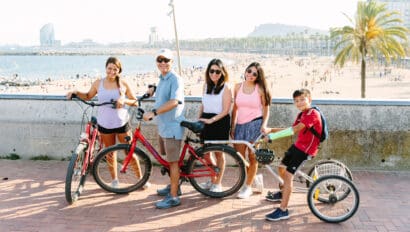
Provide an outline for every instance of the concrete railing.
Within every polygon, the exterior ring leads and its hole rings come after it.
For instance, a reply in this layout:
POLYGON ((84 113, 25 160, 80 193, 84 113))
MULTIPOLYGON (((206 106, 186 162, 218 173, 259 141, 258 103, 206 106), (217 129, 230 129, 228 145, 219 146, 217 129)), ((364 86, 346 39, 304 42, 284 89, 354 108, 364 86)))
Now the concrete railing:
MULTIPOLYGON (((349 167, 377 169, 398 169, 404 170, 410 168, 410 101, 402 100, 315 100, 314 104, 319 106, 328 119, 330 138, 323 143, 317 158, 334 158, 346 163, 349 167)), ((67 101, 64 96, 50 95, 8 95, 2 94, 0 98, 1 113, 0 118, 0 156, 6 156, 14 152, 24 159, 36 156, 43 155, 59 159, 69 157, 77 142, 81 128, 82 109, 84 105, 77 101, 67 101)), ((271 108, 269 125, 275 127, 286 127, 290 126, 298 113, 291 99, 273 99, 271 108)), ((186 119, 191 120, 197 119, 200 97, 186 97, 186 119)), ((271 145, 277 154, 281 155, 292 142, 294 138, 289 137, 276 141, 271 145)), ((156 144, 157 135, 154 122, 148 122, 142 127, 146 137, 156 144)), ((147 100, 144 104, 145 108, 152 109, 153 100, 147 100)))

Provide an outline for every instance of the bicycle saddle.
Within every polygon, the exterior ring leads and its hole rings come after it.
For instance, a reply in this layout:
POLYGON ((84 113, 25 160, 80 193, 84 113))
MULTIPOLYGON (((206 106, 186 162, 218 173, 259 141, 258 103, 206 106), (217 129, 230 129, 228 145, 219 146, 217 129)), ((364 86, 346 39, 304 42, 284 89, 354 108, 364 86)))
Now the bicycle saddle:
POLYGON ((200 121, 195 122, 183 121, 179 124, 183 127, 185 127, 187 128, 193 132, 196 133, 201 133, 204 128, 204 123, 200 121))

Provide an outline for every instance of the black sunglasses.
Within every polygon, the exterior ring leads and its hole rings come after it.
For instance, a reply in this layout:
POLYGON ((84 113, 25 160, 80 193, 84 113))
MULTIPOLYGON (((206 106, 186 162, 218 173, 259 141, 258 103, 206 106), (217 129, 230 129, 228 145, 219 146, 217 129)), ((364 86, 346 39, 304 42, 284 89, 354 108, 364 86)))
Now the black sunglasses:
POLYGON ((248 68, 247 73, 251 74, 251 72, 254 77, 258 77, 258 73, 257 72, 253 72, 251 71, 253 70, 249 69, 248 68))
POLYGON ((217 75, 221 74, 221 70, 217 70, 211 69, 209 71, 210 74, 216 73, 217 75))
POLYGON ((157 61, 159 63, 165 62, 166 63, 170 62, 170 59, 164 58, 157 58, 156 62, 157 61))

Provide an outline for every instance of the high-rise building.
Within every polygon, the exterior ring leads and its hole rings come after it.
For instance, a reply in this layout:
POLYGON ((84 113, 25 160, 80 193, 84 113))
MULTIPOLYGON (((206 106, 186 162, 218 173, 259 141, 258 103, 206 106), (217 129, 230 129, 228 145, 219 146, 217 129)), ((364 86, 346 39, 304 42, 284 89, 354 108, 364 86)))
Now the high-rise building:
POLYGON ((150 28, 149 41, 149 45, 156 45, 154 44, 158 42, 158 34, 156 30, 157 30, 156 27, 152 27, 150 28))
POLYGON ((59 45, 60 42, 56 40, 55 39, 54 27, 53 24, 49 23, 45 25, 40 29, 40 45, 43 46, 54 46, 59 45))
POLYGON ((410 29, 410 1, 408 0, 379 0, 379 2, 386 3, 386 7, 391 11, 398 11, 401 15, 401 17, 403 21, 403 25, 408 28, 410 29))

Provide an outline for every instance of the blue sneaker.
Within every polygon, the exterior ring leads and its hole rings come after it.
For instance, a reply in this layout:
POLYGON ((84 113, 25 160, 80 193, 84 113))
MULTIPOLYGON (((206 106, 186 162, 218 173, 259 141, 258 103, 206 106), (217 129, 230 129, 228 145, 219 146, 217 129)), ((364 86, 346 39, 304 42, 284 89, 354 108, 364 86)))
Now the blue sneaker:
POLYGON ((266 220, 273 221, 277 221, 282 220, 289 219, 289 213, 287 209, 285 210, 287 211, 283 211, 279 208, 276 209, 276 210, 271 213, 266 215, 265 218, 266 220))
POLYGON ((178 197, 172 197, 171 195, 167 195, 163 200, 158 202, 155 204, 158 209, 165 209, 177 206, 181 204, 180 198, 178 197))
MULTIPOLYGON (((170 192, 170 184, 168 184, 165 188, 161 189, 159 189, 157 190, 157 194, 160 196, 167 196, 170 192)), ((180 188, 178 185, 178 189, 177 193, 179 197, 182 193, 180 188)))
POLYGON ((267 201, 276 202, 281 202, 282 198, 282 192, 279 191, 279 192, 274 193, 270 191, 269 190, 265 198, 267 201))

